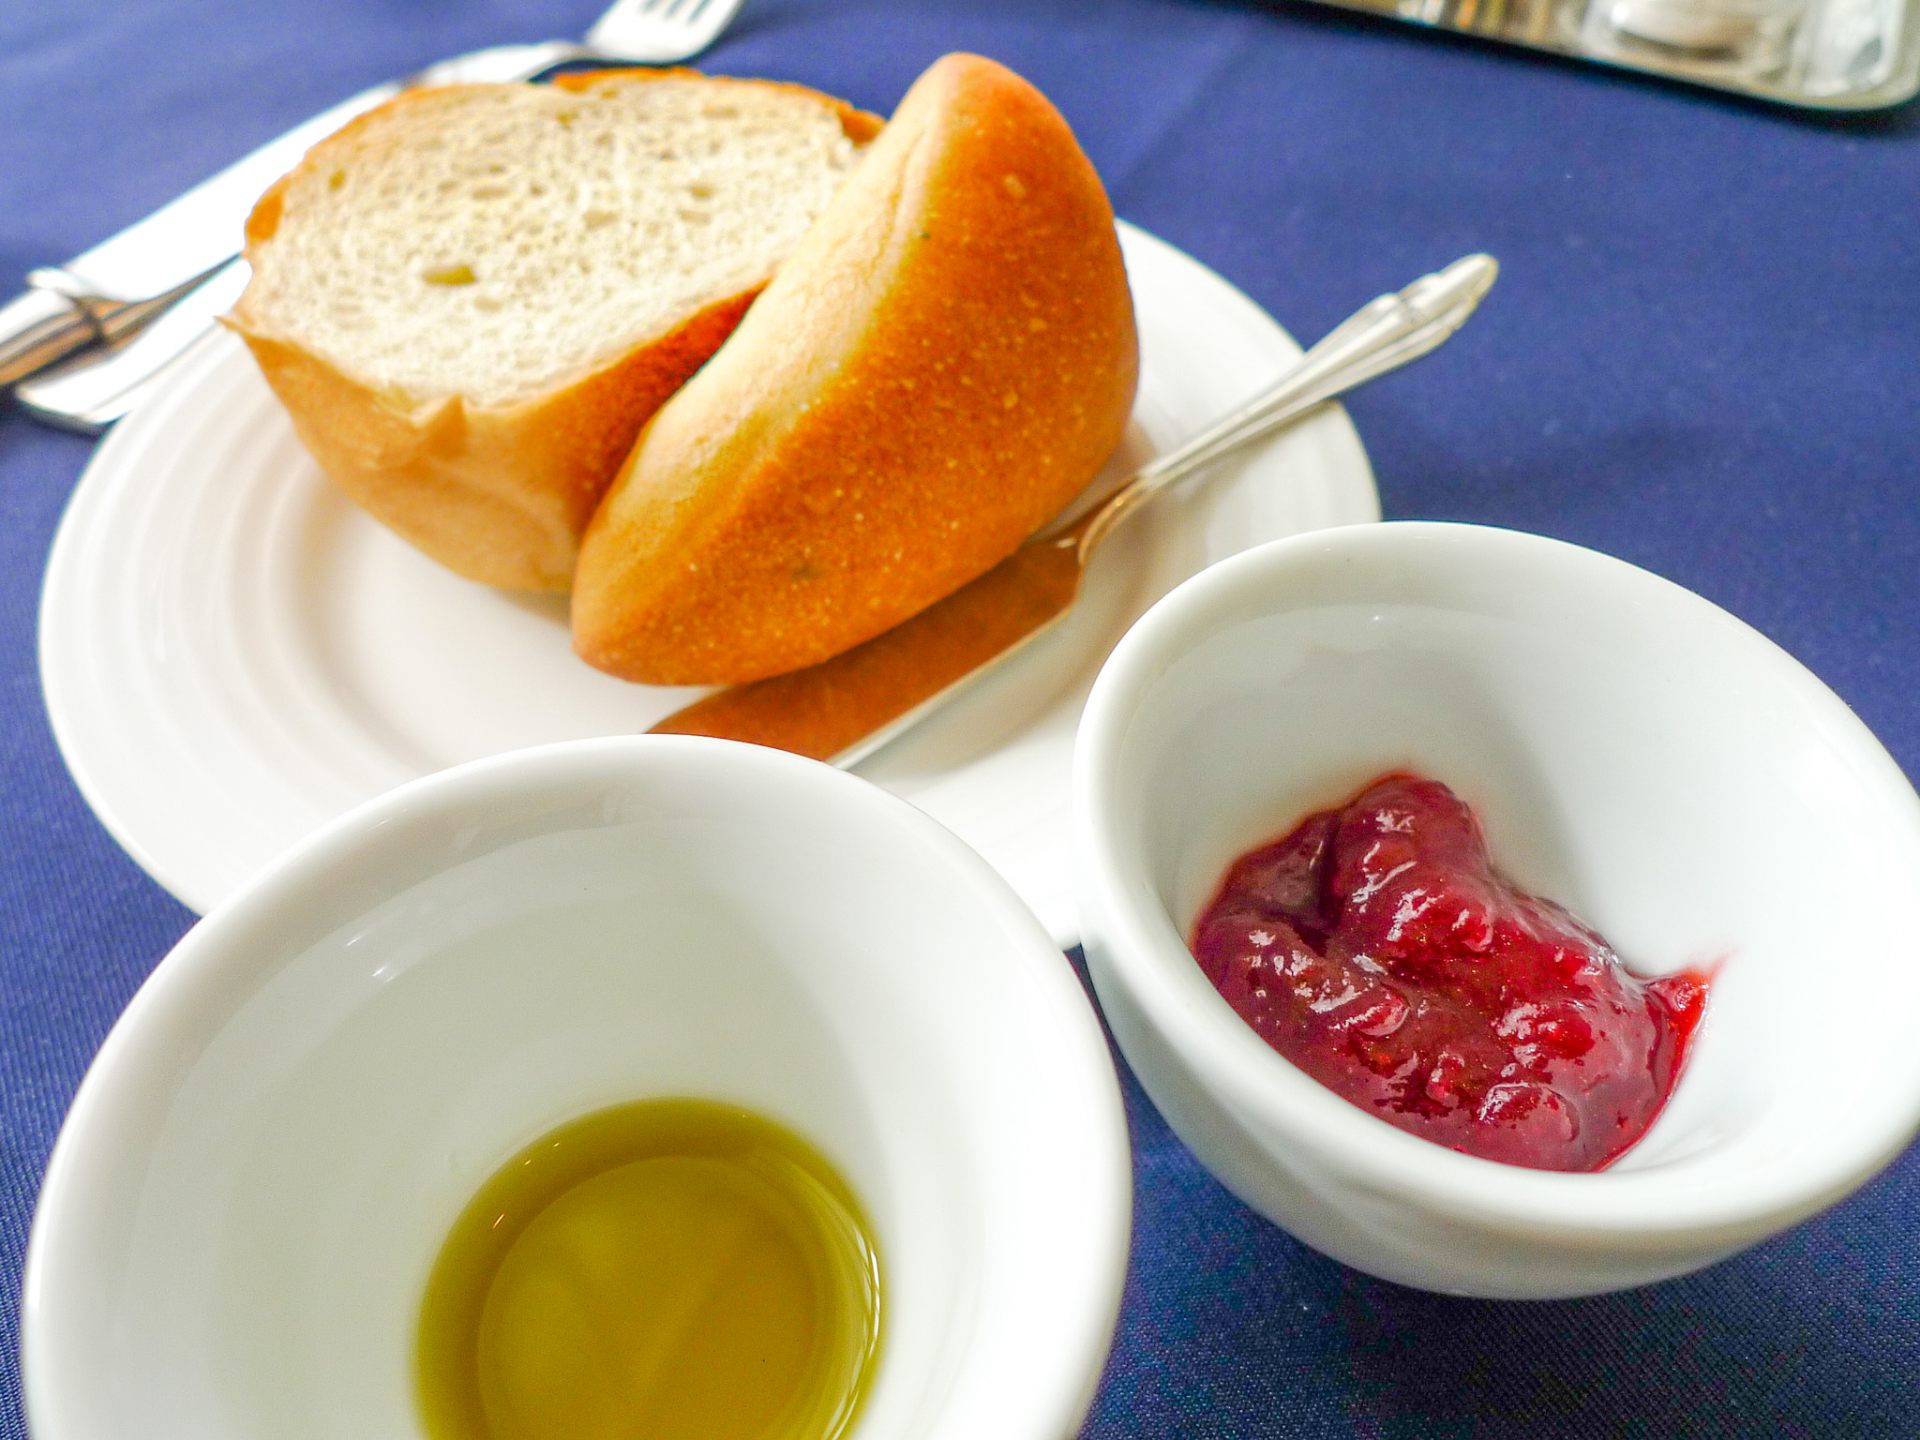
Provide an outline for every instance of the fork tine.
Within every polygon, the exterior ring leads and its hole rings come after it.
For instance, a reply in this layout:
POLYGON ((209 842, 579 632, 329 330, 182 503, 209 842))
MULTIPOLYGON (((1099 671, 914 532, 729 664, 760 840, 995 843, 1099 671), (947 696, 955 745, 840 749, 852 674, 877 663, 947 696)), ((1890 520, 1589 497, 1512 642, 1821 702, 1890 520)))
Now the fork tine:
POLYGON ((607 56, 656 63, 668 63, 692 57, 708 47, 730 22, 741 6, 741 0, 616 0, 587 33, 587 46, 607 56))
POLYGON ((706 33, 706 43, 710 43, 732 22, 745 0, 700 0, 703 13, 700 22, 701 29, 706 33))

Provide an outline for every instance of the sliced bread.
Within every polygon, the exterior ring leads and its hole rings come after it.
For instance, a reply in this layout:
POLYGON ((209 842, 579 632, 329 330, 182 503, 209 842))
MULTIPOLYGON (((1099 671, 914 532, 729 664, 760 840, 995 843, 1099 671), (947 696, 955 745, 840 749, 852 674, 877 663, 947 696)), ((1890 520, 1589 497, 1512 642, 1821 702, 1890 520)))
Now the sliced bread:
POLYGON ((815 663, 882 632, 992 567, 1086 486, 1121 438, 1132 408, 1138 361, 1134 315, 1111 208, 1098 178, 1060 114, 1030 83, 977 55, 944 57, 915 83, 879 139, 725 346, 655 417, 585 534, 571 602, 575 650, 593 665, 628 679, 661 684, 739 682, 815 663))
POLYGON ((627 69, 566 77, 552 85, 469 85, 407 92, 325 140, 261 199, 248 224, 245 253, 254 275, 228 322, 243 336, 320 467, 359 503, 420 549, 471 579, 509 587, 560 591, 570 585, 580 533, 646 420, 718 346, 846 178, 880 121, 797 85, 627 69))

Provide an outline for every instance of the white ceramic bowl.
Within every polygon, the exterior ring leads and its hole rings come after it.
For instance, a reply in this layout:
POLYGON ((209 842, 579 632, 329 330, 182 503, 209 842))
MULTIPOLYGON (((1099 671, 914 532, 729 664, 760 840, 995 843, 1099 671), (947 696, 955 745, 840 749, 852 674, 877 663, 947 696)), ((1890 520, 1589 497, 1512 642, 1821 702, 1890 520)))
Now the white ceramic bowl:
POLYGON ((417 1435, 408 1362, 425 1274, 454 1217, 500 1162, 559 1122, 613 1102, 683 1093, 738 1102, 785 1123, 824 1150, 864 1202, 882 1250, 883 1354, 858 1435, 1057 1438, 1073 1431, 1093 1393, 1118 1309, 1131 1210, 1127 1139, 1112 1066, 1086 995, 1041 926, 979 858, 921 813, 860 780, 768 750, 661 736, 581 742, 486 760, 406 786, 333 824, 196 927, 161 964, 115 1027, 80 1091, 49 1166, 27 1260, 22 1362, 35 1440, 360 1440, 417 1435))
POLYGON ((1163 599, 1124 639, 1101 674, 1083 719, 1076 759, 1076 853, 1088 959, 1107 1021, 1144 1086, 1185 1142, 1239 1197, 1310 1245, 1375 1275, 1435 1290, 1498 1297, 1566 1297, 1655 1281, 1720 1259, 1833 1203, 1887 1163, 1920 1128, 1920 1046, 1905 1038, 1906 1018, 1920 1012, 1920 799, 1852 712, 1782 650, 1708 602, 1630 565, 1559 542, 1479 527, 1408 523, 1325 531, 1269 544, 1213 567, 1163 599), (1397 767, 1446 781, 1483 817, 1495 863, 1523 887, 1568 905, 1646 974, 1719 963, 1706 1018, 1674 1096, 1644 1140, 1602 1174, 1549 1174, 1467 1157, 1400 1131, 1322 1088, 1266 1046, 1219 997, 1189 955, 1184 938, 1233 857, 1397 767))

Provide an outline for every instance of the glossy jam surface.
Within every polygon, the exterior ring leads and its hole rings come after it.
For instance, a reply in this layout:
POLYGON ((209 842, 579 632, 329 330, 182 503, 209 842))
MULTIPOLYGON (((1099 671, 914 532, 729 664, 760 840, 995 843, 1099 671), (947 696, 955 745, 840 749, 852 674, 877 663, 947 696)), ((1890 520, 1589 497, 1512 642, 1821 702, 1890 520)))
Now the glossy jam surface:
POLYGON ((455 1223, 430 1276, 418 1336, 416 1375, 421 1417, 430 1440, 833 1440, 851 1430, 874 1366, 881 1324, 878 1261, 867 1223, 839 1175, 808 1144, 777 1125, 737 1108, 693 1100, 660 1100, 617 1107, 578 1119, 531 1144, 491 1178, 455 1223))
POLYGON ((1309 816, 1287 835, 1239 857, 1194 928, 1192 952, 1218 991, 1263 1039, 1305 1073, 1356 1105, 1414 1134, 1465 1153, 1532 1168, 1577 1171, 1601 1169, 1641 1137, 1668 1098, 1706 1001, 1705 980, 1694 974, 1644 981, 1628 973, 1604 939, 1558 906, 1515 889, 1493 869, 1478 822, 1463 802, 1439 782, 1397 773, 1381 778, 1345 806, 1309 816))

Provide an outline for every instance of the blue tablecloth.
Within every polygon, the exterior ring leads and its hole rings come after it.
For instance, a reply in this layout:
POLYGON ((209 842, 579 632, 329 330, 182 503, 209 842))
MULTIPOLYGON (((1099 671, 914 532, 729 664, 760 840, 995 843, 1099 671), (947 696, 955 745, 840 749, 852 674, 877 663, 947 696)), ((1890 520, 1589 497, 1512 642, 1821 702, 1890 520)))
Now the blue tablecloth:
MULTIPOLYGON (((1506 273, 1482 315, 1443 356, 1363 393, 1350 407, 1376 465, 1387 515, 1480 520, 1552 534, 1618 554, 1705 593, 1796 653, 1852 704, 1912 775, 1920 768, 1920 112, 1829 121, 1299 5, 1199 0, 752 0, 710 67, 801 80, 885 112, 927 61, 962 47, 1004 59, 1056 99, 1107 180, 1117 211, 1222 271, 1303 338, 1315 336, 1361 300, 1474 248, 1494 252, 1506 273)), ((1711 1271, 1633 1294, 1531 1307, 1439 1299, 1373 1281, 1319 1257, 1244 1209, 1198 1167, 1128 1080, 1136 1162, 1136 1247, 1118 1339, 1087 1436, 1920 1434, 1920 1161, 1913 1153, 1832 1213, 1711 1271)), ((18 0, 0 11, 0 286, 99 239, 258 143, 369 82, 480 44, 581 33, 599 0, 337 0, 325 6, 214 0, 18 0)), ((193 920, 120 853, 84 807, 50 741, 37 679, 33 617, 48 543, 90 445, 0 412, 0 1246, 0 1438, 20 1440, 16 1323, 22 1254, 37 1184, 61 1116, 95 1047, 136 986, 193 920)), ((1891 1016, 1866 1043, 1915 1044, 1913 1016, 1891 1016)))

